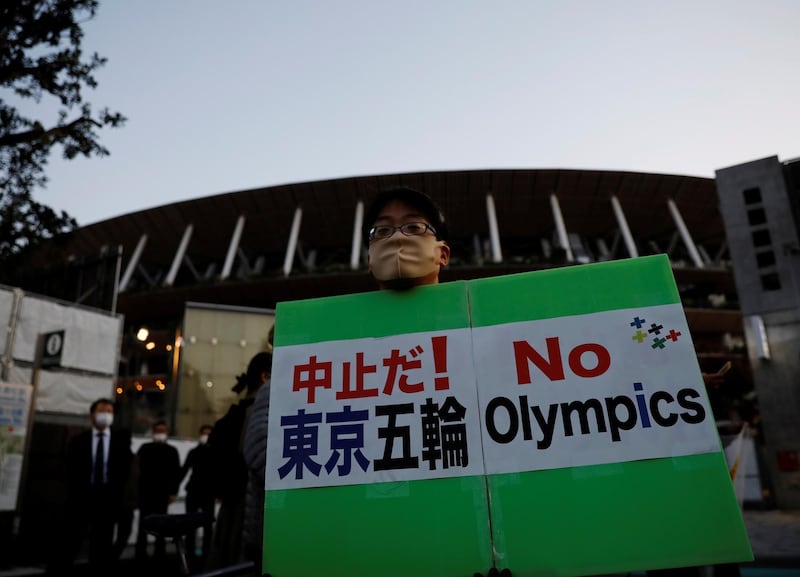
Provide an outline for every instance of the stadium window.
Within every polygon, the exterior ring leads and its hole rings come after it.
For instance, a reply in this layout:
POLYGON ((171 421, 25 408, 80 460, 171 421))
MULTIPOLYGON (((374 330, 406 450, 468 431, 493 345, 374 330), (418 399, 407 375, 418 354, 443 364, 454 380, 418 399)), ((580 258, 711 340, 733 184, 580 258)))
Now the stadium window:
POLYGON ((770 273, 761 275, 760 279, 763 290, 768 291, 774 291, 781 290, 781 286, 780 279, 777 273, 770 273))
POLYGON ((771 245, 771 238, 769 230, 763 229, 765 230, 752 231, 752 242, 755 247, 762 247, 771 245))
POLYGON ((756 253, 756 257, 757 263, 758 268, 766 268, 775 265, 776 262, 775 253, 771 250, 759 253, 756 253))
POLYGON ((765 224, 767 220, 765 212, 763 208, 756 208, 748 211, 748 221, 751 226, 755 226, 765 224))
POLYGON ((761 188, 755 187, 743 190, 745 204, 750 205, 759 203, 762 201, 760 189, 761 188))

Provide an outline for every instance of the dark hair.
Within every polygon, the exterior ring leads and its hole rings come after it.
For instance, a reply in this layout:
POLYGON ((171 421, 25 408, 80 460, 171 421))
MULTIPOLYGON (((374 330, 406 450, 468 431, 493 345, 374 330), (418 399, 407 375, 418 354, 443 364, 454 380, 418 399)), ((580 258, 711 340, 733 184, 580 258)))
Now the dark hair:
POLYGON ((97 408, 101 404, 108 404, 114 407, 114 403, 111 399, 105 398, 101 398, 96 400, 91 404, 90 409, 90 414, 94 414, 97 408))
POLYGON ((247 372, 243 373, 236 377, 238 383, 231 389, 238 394, 246 388, 248 392, 252 392, 258 389, 261 384, 261 374, 264 372, 271 373, 272 359, 272 354, 268 352, 260 352, 253 357, 248 365, 247 372))
POLYGON ((202 424, 198 430, 198 433, 202 433, 204 430, 208 429, 213 430, 213 426, 209 424, 202 424))
POLYGON ((169 426, 165 420, 159 420, 155 422, 154 422, 151 429, 155 429, 157 427, 162 426, 166 427, 169 432, 169 426))
POLYGON ((381 191, 373 199, 365 213, 362 230, 364 241, 368 243, 370 229, 374 226, 376 220, 381 210, 392 201, 399 201, 412 207, 421 213, 435 230, 437 239, 446 241, 448 237, 448 230, 442 210, 436 202, 425 193, 406 186, 398 186, 381 191))

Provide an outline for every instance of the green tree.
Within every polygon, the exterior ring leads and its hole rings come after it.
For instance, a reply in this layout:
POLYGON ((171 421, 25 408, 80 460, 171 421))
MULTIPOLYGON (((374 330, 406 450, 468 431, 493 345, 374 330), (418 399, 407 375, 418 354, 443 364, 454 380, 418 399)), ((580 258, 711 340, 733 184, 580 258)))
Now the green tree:
POLYGON ((0 130, 0 263, 8 263, 9 259, 44 239, 51 238, 74 228, 77 222, 65 212, 57 212, 33 199, 32 190, 46 184, 45 166, 54 147, 60 148, 65 159, 107 155, 109 151, 100 144, 98 130, 106 126, 118 127, 126 120, 121 114, 104 109, 94 113, 91 104, 84 100, 84 90, 96 88, 93 72, 107 61, 95 53, 86 58, 82 52, 83 24, 96 15, 98 0, 3 0, 0 4, 0 130), (41 106, 43 97, 57 102, 57 117, 48 122, 21 112, 21 106, 39 112, 33 116, 44 116, 51 107, 41 106))

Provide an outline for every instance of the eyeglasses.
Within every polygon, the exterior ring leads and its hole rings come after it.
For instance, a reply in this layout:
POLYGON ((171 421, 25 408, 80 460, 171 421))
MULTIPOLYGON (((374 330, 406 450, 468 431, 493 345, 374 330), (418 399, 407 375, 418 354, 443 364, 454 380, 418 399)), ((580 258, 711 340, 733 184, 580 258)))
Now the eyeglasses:
POLYGON ((425 234, 429 230, 436 236, 436 230, 425 222, 410 222, 397 226, 383 225, 375 226, 369 230, 369 241, 386 239, 392 236, 398 229, 404 236, 420 236, 425 234))

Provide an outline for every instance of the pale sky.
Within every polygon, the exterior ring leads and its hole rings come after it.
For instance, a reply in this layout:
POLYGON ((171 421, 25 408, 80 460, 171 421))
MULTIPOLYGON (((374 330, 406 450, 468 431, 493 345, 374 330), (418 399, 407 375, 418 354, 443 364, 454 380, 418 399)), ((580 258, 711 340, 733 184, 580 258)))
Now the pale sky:
POLYGON ((100 132, 111 157, 62 161, 58 155, 50 158, 48 187, 34 193, 35 199, 70 213, 83 225, 138 210, 202 196, 285 183, 395 172, 500 168, 610 169, 713 177, 715 169, 774 155, 785 161, 800 155, 800 3, 796 0, 317 0, 239 0, 224 2, 205 0, 101 0, 99 14, 85 26, 84 51, 97 51, 109 60, 96 76, 100 87, 86 95, 96 108, 107 106, 129 117, 124 128, 100 132))

